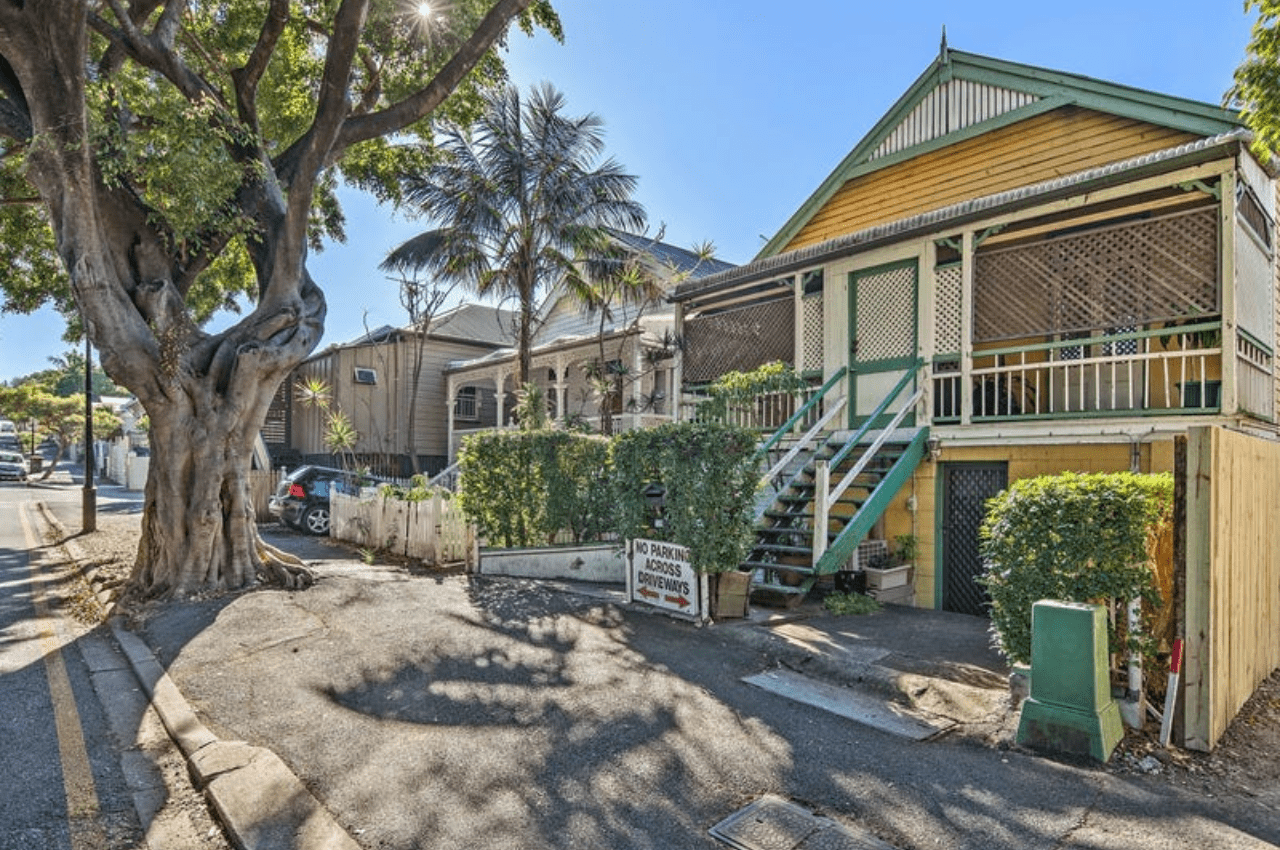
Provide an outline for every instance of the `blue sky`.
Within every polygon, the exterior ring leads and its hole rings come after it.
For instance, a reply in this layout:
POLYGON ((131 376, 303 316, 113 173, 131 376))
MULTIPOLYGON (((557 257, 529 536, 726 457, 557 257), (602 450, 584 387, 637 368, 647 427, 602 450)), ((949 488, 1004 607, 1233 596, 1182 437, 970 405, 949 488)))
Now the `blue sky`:
MULTIPOLYGON (((1079 0, 1061 5, 1010 0, 917 0, 909 4, 866 4, 849 0, 793 0, 783 3, 748 0, 649 0, 645 3, 555 0, 565 29, 565 43, 513 32, 506 56, 513 80, 524 87, 547 79, 566 94, 569 114, 597 113, 605 122, 607 152, 639 178, 638 198, 648 210, 651 234, 664 224, 666 241, 684 247, 710 240, 723 260, 746 263, 937 56, 944 25, 951 48, 1219 104, 1247 45, 1251 21, 1240 0, 1079 0)), ((425 227, 355 194, 345 195, 349 240, 311 257, 310 270, 330 299, 327 330, 320 347, 357 337, 365 328, 406 322, 394 287, 376 267, 388 250, 425 227)), ((65 351, 60 317, 47 311, 31 316, 0 316, 0 381, 48 367, 48 357, 65 351)))

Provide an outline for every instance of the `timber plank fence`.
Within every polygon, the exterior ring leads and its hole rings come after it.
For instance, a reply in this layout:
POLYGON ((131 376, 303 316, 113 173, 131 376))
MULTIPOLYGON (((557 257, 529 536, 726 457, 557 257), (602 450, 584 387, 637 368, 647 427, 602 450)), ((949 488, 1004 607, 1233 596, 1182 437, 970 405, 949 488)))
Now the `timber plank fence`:
POLYGON ((1280 549, 1275 532, 1280 515, 1280 443, 1216 427, 1189 429, 1179 490, 1185 492, 1185 631, 1186 647, 1184 717, 1185 747, 1209 751, 1259 684, 1280 666, 1280 549))
POLYGON ((425 500, 413 502, 376 496, 358 497, 335 493, 331 497, 331 537, 367 548, 418 559, 431 565, 464 564, 471 570, 478 562, 478 546, 475 528, 466 519, 457 501, 444 498, 438 493, 425 500))

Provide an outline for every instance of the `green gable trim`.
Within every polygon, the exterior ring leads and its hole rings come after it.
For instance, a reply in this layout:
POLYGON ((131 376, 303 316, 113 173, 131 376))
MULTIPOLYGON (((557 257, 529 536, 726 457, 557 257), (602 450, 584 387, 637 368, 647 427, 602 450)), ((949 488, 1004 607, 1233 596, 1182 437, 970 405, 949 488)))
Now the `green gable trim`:
POLYGON ((847 181, 1069 104, 1204 136, 1214 136, 1243 126, 1237 114, 1217 106, 1066 73, 945 49, 942 53, 840 163, 755 257, 756 261, 779 253, 847 181), (953 79, 1018 91, 1038 97, 1038 101, 890 155, 871 159, 875 151, 932 90, 953 79))

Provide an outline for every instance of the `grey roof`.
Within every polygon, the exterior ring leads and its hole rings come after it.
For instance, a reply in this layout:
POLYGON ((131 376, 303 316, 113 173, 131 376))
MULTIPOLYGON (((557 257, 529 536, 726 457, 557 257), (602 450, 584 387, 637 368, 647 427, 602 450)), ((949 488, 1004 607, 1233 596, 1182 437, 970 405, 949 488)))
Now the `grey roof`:
POLYGON ((466 303, 434 318, 430 327, 430 336, 461 341, 469 341, 501 346, 511 345, 514 341, 513 331, 515 314, 511 311, 488 305, 466 303))
POLYGON ((681 273, 688 273, 691 279, 696 279, 733 268, 733 264, 714 258, 703 258, 693 252, 647 237, 609 228, 609 233, 618 241, 635 251, 649 254, 662 264, 670 267, 681 273))
POLYGON ((670 298, 674 301, 686 301, 700 295, 732 287, 752 280, 790 273, 821 261, 857 253, 871 246, 901 239, 917 231, 924 231, 1051 199, 1056 195, 1074 192, 1087 185, 1113 183, 1117 178, 1132 179, 1147 171, 1157 172, 1213 158, 1223 149, 1244 146, 1253 138, 1249 130, 1240 128, 1226 133, 1048 181, 969 200, 928 212, 843 235, 823 242, 756 260, 748 264, 681 284, 670 298))

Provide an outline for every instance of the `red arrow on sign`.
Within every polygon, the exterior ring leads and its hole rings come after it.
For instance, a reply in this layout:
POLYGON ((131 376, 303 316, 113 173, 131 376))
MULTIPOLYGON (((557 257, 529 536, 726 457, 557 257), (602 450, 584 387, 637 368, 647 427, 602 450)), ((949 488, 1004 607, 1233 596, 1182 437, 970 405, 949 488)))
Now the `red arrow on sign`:
POLYGON ((682 596, 671 596, 669 595, 664 597, 666 602, 678 605, 680 607, 687 607, 690 603, 690 601, 682 596))
POLYGON ((640 596, 648 598, 657 598, 661 595, 659 593, 648 588, 649 587, 641 586, 637 592, 640 596))

